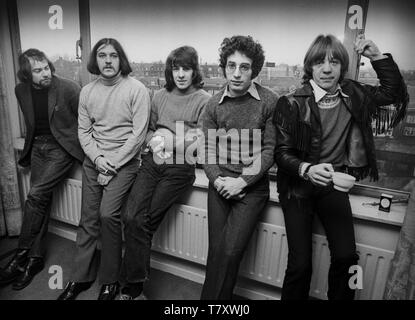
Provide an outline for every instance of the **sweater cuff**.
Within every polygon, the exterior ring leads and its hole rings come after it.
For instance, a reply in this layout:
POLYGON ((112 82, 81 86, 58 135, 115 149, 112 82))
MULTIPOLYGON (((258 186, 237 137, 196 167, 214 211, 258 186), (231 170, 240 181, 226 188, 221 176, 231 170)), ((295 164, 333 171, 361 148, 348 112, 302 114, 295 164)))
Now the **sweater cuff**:
POLYGON ((218 166, 216 165, 205 165, 207 164, 203 165, 203 166, 205 173, 208 178, 210 183, 213 185, 215 181, 222 173, 218 166))
POLYGON ((310 165, 311 167, 311 164, 306 162, 302 162, 299 167, 299 176, 304 179, 304 174, 306 170, 310 165))
POLYGON ((258 180, 258 176, 256 175, 243 175, 239 176, 247 183, 247 186, 249 186, 256 182, 258 180))

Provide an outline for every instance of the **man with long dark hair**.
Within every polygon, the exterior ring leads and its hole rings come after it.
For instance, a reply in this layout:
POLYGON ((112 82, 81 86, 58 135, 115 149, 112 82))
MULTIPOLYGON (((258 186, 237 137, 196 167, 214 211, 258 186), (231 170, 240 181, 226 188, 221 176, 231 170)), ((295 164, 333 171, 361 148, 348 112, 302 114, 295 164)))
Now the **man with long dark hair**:
POLYGON ((369 58, 380 80, 380 86, 369 86, 344 78, 348 65, 348 54, 342 43, 332 35, 320 35, 313 42, 305 55, 304 64, 304 85, 293 93, 279 99, 274 120, 277 131, 275 159, 278 166, 277 181, 280 202, 283 210, 289 250, 287 267, 282 292, 282 299, 308 299, 312 270, 312 223, 314 214, 318 215, 325 230, 330 249, 331 261, 328 283, 328 299, 354 299, 354 290, 349 287, 350 267, 357 264, 358 259, 355 242, 352 213, 347 192, 340 191, 333 187, 332 176, 334 171, 341 171, 349 173, 359 179, 369 176, 376 180, 378 176, 371 122, 385 120, 381 106, 397 103, 396 113, 391 115, 391 125, 396 124, 403 117, 407 103, 407 94, 402 77, 397 66, 390 55, 382 54, 374 43, 359 36, 355 44, 357 53, 369 58))
POLYGON ((226 87, 210 99, 201 118, 204 135, 207 139, 205 155, 207 159, 204 169, 209 180, 208 201, 208 221, 209 247, 206 270, 206 275, 201 297, 203 299, 231 299, 236 281, 240 263, 251 236, 269 197, 269 181, 267 171, 272 166, 275 142, 275 129, 271 122, 278 96, 271 91, 252 81, 261 71, 265 58, 262 46, 250 36, 234 36, 223 40, 220 50, 220 64, 227 81, 226 87), (212 131, 218 133, 219 139, 210 136, 212 131))
POLYGON ((98 300, 113 300, 119 289, 118 280, 122 254, 121 207, 136 176, 139 166, 138 156, 141 145, 145 140, 150 113, 150 101, 148 91, 141 82, 129 76, 131 69, 126 54, 117 40, 110 38, 103 38, 93 47, 88 64, 88 71, 99 76, 98 78, 82 88, 79 105, 79 139, 86 155, 83 165, 81 218, 77 235, 77 249, 72 272, 72 279, 58 299, 63 300, 75 299, 79 293, 89 288, 96 278, 98 271, 101 288, 98 300), (98 251, 98 237, 101 244, 100 255, 98 251))
POLYGON ((183 193, 191 187, 195 179, 195 168, 194 163, 189 163, 178 155, 187 152, 184 138, 189 132, 197 130, 197 125, 200 115, 210 96, 207 92, 202 89, 202 77, 199 69, 198 56, 194 48, 187 46, 182 46, 172 51, 167 58, 165 71, 166 83, 165 88, 156 92, 152 100, 152 106, 151 119, 147 136, 148 146, 148 152, 142 156, 142 164, 128 199, 124 216, 126 248, 123 263, 123 271, 126 283, 120 296, 120 300, 143 299, 143 282, 149 279, 150 269, 150 257, 152 238, 167 212, 183 193), (176 141, 176 144, 170 144, 165 140, 176 141))
POLYGON ((36 49, 28 49, 19 56, 19 66, 18 77, 21 82, 15 87, 15 93, 24 117, 26 126, 25 144, 18 163, 23 167, 30 166, 31 170, 31 185, 24 208, 24 216, 17 251, 11 260, 0 273, 0 286, 13 282, 13 289, 17 290, 25 288, 32 280, 35 275, 44 268, 45 238, 48 228, 48 224, 53 191, 56 187, 67 175, 75 160, 83 162, 84 154, 77 138, 77 128, 78 106, 80 87, 74 82, 56 76, 54 67, 44 53, 36 49))

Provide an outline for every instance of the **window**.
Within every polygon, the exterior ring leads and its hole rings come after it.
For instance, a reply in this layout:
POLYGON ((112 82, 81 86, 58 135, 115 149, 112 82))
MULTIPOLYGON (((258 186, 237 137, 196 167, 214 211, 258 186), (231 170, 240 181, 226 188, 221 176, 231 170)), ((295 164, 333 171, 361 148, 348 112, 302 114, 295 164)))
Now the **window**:
MULTIPOLYGON (((375 137, 375 143, 378 165, 384 163, 379 168, 379 181, 375 183, 371 182, 367 179, 360 184, 389 188, 399 190, 406 190, 410 183, 415 177, 415 79, 414 75, 415 63, 409 52, 415 51, 415 43, 410 40, 413 36, 412 31, 415 26, 412 13, 405 5, 393 6, 386 1, 369 2, 366 29, 367 39, 372 35, 374 40, 382 52, 390 52, 397 63, 408 87, 410 102, 406 117, 397 127, 375 137)), ((363 66, 360 68, 359 81, 370 84, 377 84, 378 80, 369 60, 362 57, 363 66)), ((409 7, 414 6, 407 2, 409 7)))
POLYGON ((26 0, 18 0, 17 2, 22 52, 30 48, 36 48, 44 52, 54 64, 56 70, 56 74, 73 80, 81 84, 80 73, 81 66, 80 61, 76 59, 76 42, 80 37, 78 1, 72 0, 59 0, 55 1, 41 0, 34 1, 26 0))
MULTIPOLYGON (((17 0, 17 12, 19 25, 21 48, 22 52, 30 48, 35 48, 44 52, 54 64, 56 70, 56 74, 73 80, 81 84, 80 69, 80 62, 76 59, 75 50, 75 44, 80 36, 79 24, 78 1, 72 0, 62 0, 54 1, 52 5, 50 1, 44 0, 31 1, 29 0, 17 0)), ((22 115, 19 122, 21 135, 25 136, 25 127, 22 115)))
MULTIPOLYGON (((327 26, 332 27, 331 33, 343 34, 346 7, 346 3, 334 3, 328 0, 322 0, 320 7, 306 0, 296 0, 287 2, 263 0, 254 2, 246 0, 236 2, 219 0, 205 1, 178 0, 174 2, 174 7, 169 0, 154 1, 110 0, 90 0, 92 45, 103 37, 113 37, 120 41, 127 53, 130 61, 138 65, 165 61, 170 51, 182 45, 191 45, 198 51, 201 66, 208 65, 204 74, 206 78, 223 78, 222 72, 218 66, 218 49, 224 37, 240 34, 250 35, 262 44, 266 53, 266 59, 273 65, 280 65, 280 69, 275 68, 274 72, 269 72, 257 81, 281 94, 288 92, 291 87, 300 85, 300 80, 289 67, 300 63, 310 42, 316 35, 327 31, 327 26), (298 14, 302 17, 293 24, 292 14, 298 14), (329 14, 321 13, 323 7, 329 14), (308 27, 311 22, 314 28, 308 27), (109 21, 117 21, 116 25, 109 21)), ((220 88, 208 88, 212 92, 220 88)), ((134 74, 138 78, 143 75, 134 74)), ((150 76, 157 75, 150 72, 150 76)), ((161 71, 160 76, 165 77, 161 71)))
MULTIPOLYGON (((173 6, 170 0, 151 1, 117 0, 90 0, 91 45, 103 37, 114 37, 123 45, 133 66, 133 76, 154 87, 161 87, 164 82, 164 61, 171 50, 185 44, 195 47, 199 54, 200 65, 204 66, 205 88, 213 94, 222 88, 225 82, 222 72, 218 65, 218 49, 223 39, 236 34, 250 35, 262 44, 266 55, 266 64, 256 81, 282 95, 301 85, 302 63, 306 51, 312 40, 320 33, 329 33, 343 37, 347 1, 320 0, 316 1, 299 0, 281 1, 258 0, 254 2, 249 0, 233 1, 214 0, 208 1, 176 0, 173 6)), ((377 136, 375 140, 381 175, 380 181, 375 184, 369 181, 362 181, 364 185, 402 189, 415 177, 415 64, 411 53, 415 51, 415 44, 412 40, 415 21, 412 16, 414 4, 411 0, 401 0, 393 2, 386 0, 376 0, 369 3, 365 36, 374 40, 382 50, 392 53, 406 79, 411 99, 408 114, 401 125, 394 129, 377 136)), ((57 0, 52 3, 47 0, 17 0, 22 50, 33 47, 44 50, 55 64, 58 74, 81 83, 79 61, 76 57, 75 44, 79 37, 78 0, 57 0)), ((360 81, 376 84, 377 80, 368 62, 363 60, 364 64, 360 71, 360 81)))

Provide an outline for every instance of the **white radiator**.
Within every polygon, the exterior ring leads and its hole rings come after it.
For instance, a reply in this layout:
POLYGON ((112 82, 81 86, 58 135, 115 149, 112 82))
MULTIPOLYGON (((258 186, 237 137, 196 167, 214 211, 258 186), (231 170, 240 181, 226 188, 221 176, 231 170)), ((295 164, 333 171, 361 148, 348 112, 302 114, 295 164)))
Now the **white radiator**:
POLYGON ((57 220, 71 224, 77 226, 80 220, 82 192, 82 182, 78 180, 71 179, 67 179, 55 190, 53 198, 51 212, 51 217, 57 220))
MULTIPOLYGON (((176 205, 168 214, 156 234, 153 241, 153 250, 168 254, 202 264, 206 264, 208 242, 207 233, 207 223, 206 210, 184 205, 176 205)), ((239 275, 264 283, 278 287, 282 286, 286 267, 288 250, 285 231, 284 227, 263 223, 259 223, 254 233, 242 262, 239 275)), ((393 256, 393 252, 369 246, 357 244, 357 250, 360 257, 359 264, 363 270, 363 289, 358 291, 356 299, 382 299, 390 263, 393 256)), ((320 235, 313 235, 313 274, 310 295, 320 299, 327 299, 327 279, 330 257, 327 241, 325 237, 320 235)))
MULTIPOLYGON (((169 212, 154 237, 153 242, 153 250, 197 263, 205 265, 207 256, 208 240, 207 215, 205 210, 185 205, 175 205, 169 212)), ((264 283, 278 287, 282 286, 287 260, 287 254, 288 250, 285 231, 285 227, 264 223, 259 223, 254 233, 242 262, 239 275, 264 283)), ((386 279, 393 253, 379 248, 357 244, 358 253, 360 257, 359 264, 363 269, 363 289, 358 291, 356 299, 381 299, 385 288, 386 279)), ((55 191, 51 215, 55 219, 77 226, 80 218, 81 192, 81 181, 68 179, 55 191)), ((313 235, 313 275, 310 295, 320 299, 326 299, 327 283, 327 278, 330 256, 325 236, 313 235)), ((29 174, 21 175, 21 184, 25 196, 29 190, 29 174)))

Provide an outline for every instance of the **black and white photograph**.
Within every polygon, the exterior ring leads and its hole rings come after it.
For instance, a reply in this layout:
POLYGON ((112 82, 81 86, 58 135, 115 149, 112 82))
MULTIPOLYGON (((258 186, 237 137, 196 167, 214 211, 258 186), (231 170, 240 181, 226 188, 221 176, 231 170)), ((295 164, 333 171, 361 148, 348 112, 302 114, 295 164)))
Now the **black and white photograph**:
POLYGON ((160 319, 207 319, 222 316, 252 319, 263 307, 277 306, 281 301, 372 300, 415 300, 415 58, 415 3, 411 0, 208 0, 2 0, 0 10, 0 300, 138 300, 152 312, 160 319))

